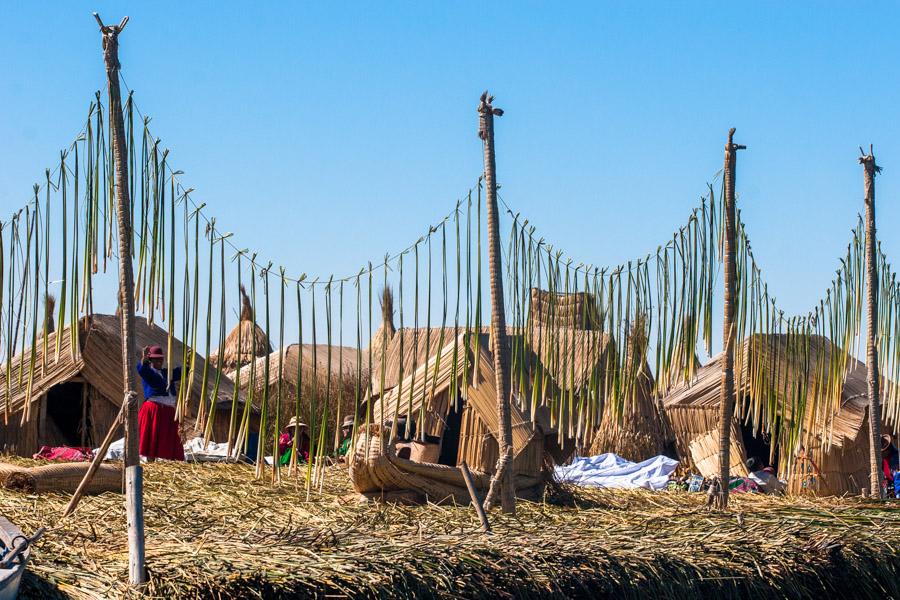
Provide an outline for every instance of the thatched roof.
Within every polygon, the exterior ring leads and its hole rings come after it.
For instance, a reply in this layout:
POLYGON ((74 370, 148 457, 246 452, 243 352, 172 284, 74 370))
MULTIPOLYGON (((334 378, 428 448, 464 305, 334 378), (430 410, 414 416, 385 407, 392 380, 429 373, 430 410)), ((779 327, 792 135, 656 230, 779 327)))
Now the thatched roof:
MULTIPOLYGON (((313 380, 313 365, 315 365, 315 374, 318 381, 325 382, 328 376, 329 349, 327 345, 298 344, 294 343, 281 350, 277 350, 268 355, 269 365, 269 377, 268 382, 270 386, 277 385, 279 378, 296 388, 299 380, 300 359, 302 355, 302 374, 305 383, 313 380)), ((356 347, 331 346, 331 373, 333 382, 338 379, 342 371, 345 378, 355 378, 357 374, 358 360, 356 347)), ((265 371, 266 355, 255 359, 254 363, 244 365, 239 371, 239 382, 242 389, 249 388, 251 369, 255 369, 256 389, 262 389, 265 379, 265 371)), ((238 381, 237 371, 228 374, 232 381, 238 381)))
MULTIPOLYGON (((428 359, 436 354, 437 350, 463 332, 463 328, 456 330, 452 327, 444 328, 442 332, 440 327, 428 329, 404 328, 396 331, 384 351, 373 348, 371 352, 371 375, 372 387, 376 394, 381 390, 382 354, 384 355, 384 390, 390 389, 400 383, 401 375, 405 378, 425 363, 428 359), (443 333, 443 345, 441 342, 443 333)), ((363 370, 367 371, 369 356, 363 355, 363 370)))
POLYGON ((369 351, 372 355, 373 359, 380 361, 383 349, 390 343, 396 333, 396 329, 394 325, 394 316, 393 297, 392 290, 386 287, 382 290, 381 303, 381 308, 382 320, 381 324, 372 337, 370 342, 369 351))
MULTIPOLYGON (((455 400, 445 393, 454 383, 491 433, 499 430, 497 410, 493 360, 488 348, 488 335, 481 334, 477 356, 475 352, 474 336, 462 334, 456 339, 452 338, 419 367, 403 379, 402 383, 386 392, 383 399, 377 398, 372 401, 372 419, 376 424, 382 421, 382 406, 385 412, 385 419, 393 418, 394 413, 418 415, 424 401, 426 421, 441 425, 455 400), (466 368, 471 369, 468 388, 463 389, 464 375, 466 368), (457 350, 457 361, 454 369, 453 352, 455 346, 457 350)), ((513 402, 511 408, 514 452, 518 453, 530 440, 534 433, 534 427, 530 420, 513 402)), ((426 425, 425 429, 428 434, 431 428, 426 425)))
POLYGON ((536 327, 525 333, 528 347, 538 358, 543 366, 563 390, 572 390, 577 394, 587 389, 591 383, 593 376, 601 377, 606 370, 614 365, 614 348, 608 335, 600 331, 563 328, 536 327))
POLYGON ((227 336, 224 343, 224 349, 221 359, 218 355, 218 349, 210 354, 209 359, 211 363, 227 371, 231 371, 248 364, 257 357, 272 353, 273 349, 264 331, 255 322, 253 311, 249 298, 243 286, 241 286, 241 310, 238 324, 227 336), (240 339, 240 346, 237 344, 240 339))
MULTIPOLYGON (((47 342, 48 354, 44 357, 42 337, 35 350, 34 378, 28 395, 28 376, 31 358, 31 349, 12 358, 9 402, 12 414, 22 410, 28 397, 32 403, 52 387, 79 375, 117 406, 121 405, 123 398, 123 388, 120 320, 115 315, 95 315, 81 319, 78 324, 78 344, 73 355, 71 348, 71 326, 49 335, 47 342), (60 356, 56 356, 56 337, 61 336, 60 356), (23 377, 19 380, 19 370, 23 368, 23 377)), ((135 320, 136 348, 151 345, 168 346, 168 333, 156 325, 150 325, 142 318, 135 320)), ((203 358, 198 355, 195 375, 191 389, 191 406, 195 406, 202 390, 203 358)), ((216 403, 231 403, 234 389, 227 377, 221 377, 216 403)), ((181 342, 173 338, 170 364, 179 365, 183 363, 184 347, 181 342)), ((209 368, 207 393, 211 394, 217 373, 214 368, 209 368)), ((5 393, 7 384, 5 364, 0 369, 0 392, 5 393)), ((135 376, 136 386, 135 391, 140 393, 138 378, 135 376)), ((0 402, 0 411, 5 411, 5 402, 0 402)))
MULTIPOLYGON (((831 358, 832 348, 828 339, 820 336, 810 336, 808 365, 789 361, 787 351, 788 335, 759 335, 744 340, 736 350, 736 366, 741 366, 740 376, 735 378, 739 399, 775 393, 780 403, 790 408, 791 398, 783 398, 786 380, 793 383, 807 379, 807 401, 811 407, 815 400, 813 396, 817 377, 816 366, 822 364, 827 365, 831 358), (751 364, 760 364, 762 372, 750 374, 751 364), (759 354, 760 360, 752 360, 752 353, 759 354)), ((719 354, 700 369, 692 381, 676 386, 662 401, 676 431, 693 431, 698 434, 716 428, 721 394, 721 363, 723 355, 719 354)), ((866 369, 864 363, 851 358, 847 375, 840 390, 841 405, 838 411, 821 411, 822 417, 830 419, 833 433, 831 443, 840 446, 847 439, 855 439, 860 431, 866 411, 866 369)), ((817 425, 810 421, 809 427, 817 425)))

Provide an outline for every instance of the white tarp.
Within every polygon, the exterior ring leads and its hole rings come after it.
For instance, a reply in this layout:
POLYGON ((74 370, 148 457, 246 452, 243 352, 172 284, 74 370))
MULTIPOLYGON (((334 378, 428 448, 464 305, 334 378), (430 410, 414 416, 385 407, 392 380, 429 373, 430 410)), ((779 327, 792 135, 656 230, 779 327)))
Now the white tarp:
POLYGON ((240 456, 237 447, 233 450, 231 459, 227 454, 228 447, 227 443, 222 443, 210 442, 204 443, 204 438, 200 436, 192 439, 184 445, 185 460, 188 462, 233 462, 240 456))
POLYGON ((589 487, 614 488, 644 488, 654 490, 664 489, 672 472, 676 469, 679 461, 663 456, 657 456, 639 463, 633 463, 613 453, 608 453, 600 455, 576 458, 571 465, 555 467, 555 477, 561 481, 589 487))
MULTIPOLYGON (((111 443, 103 459, 104 460, 124 460, 124 437, 111 443)), ((97 448, 93 450, 95 455, 99 453, 101 448, 97 448)))
MULTIPOLYGON (((227 444, 210 442, 204 446, 203 437, 196 437, 184 444, 185 461, 190 462, 216 462, 235 461, 241 456, 235 448, 232 459, 227 457, 227 444)), ((124 437, 112 442, 103 460, 124 460, 124 437)), ((97 448, 93 450, 96 455, 101 449, 97 448)), ((146 457, 141 457, 142 462, 146 462, 146 457)))

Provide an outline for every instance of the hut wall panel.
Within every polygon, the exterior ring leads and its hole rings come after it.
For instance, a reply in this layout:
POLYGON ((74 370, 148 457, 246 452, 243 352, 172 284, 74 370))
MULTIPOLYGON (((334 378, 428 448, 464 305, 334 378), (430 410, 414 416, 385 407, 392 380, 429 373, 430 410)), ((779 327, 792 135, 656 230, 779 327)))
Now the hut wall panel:
POLYGON ((37 411, 33 411, 31 420, 24 425, 20 425, 21 412, 11 414, 7 423, 0 419, 0 448, 5 453, 18 456, 29 457, 37 451, 38 427, 38 418, 37 411))
MULTIPOLYGON (((90 430, 92 442, 94 446, 99 446, 112 426, 118 416, 119 408, 114 402, 100 393, 97 389, 89 385, 87 394, 90 410, 91 427, 90 430)), ((119 439, 125 434, 120 424, 116 429, 113 439, 119 439)))
POLYGON ((513 467, 514 473, 519 474, 534 475, 539 474, 543 466, 544 448, 544 437, 541 435, 537 435, 514 457, 513 467))
POLYGON ((869 483, 868 460, 868 432, 863 430, 854 442, 846 441, 842 447, 832 446, 826 451, 819 442, 807 443, 807 454, 819 469, 817 474, 810 461, 799 458, 795 460, 788 482, 788 493, 800 495, 812 494, 823 495, 858 495, 863 487, 868 491, 869 483))
POLYGON ((470 406, 466 404, 463 413, 460 442, 457 464, 461 464, 464 460, 471 469, 487 473, 492 472, 496 464, 497 456, 497 443, 489 433, 484 423, 470 406))

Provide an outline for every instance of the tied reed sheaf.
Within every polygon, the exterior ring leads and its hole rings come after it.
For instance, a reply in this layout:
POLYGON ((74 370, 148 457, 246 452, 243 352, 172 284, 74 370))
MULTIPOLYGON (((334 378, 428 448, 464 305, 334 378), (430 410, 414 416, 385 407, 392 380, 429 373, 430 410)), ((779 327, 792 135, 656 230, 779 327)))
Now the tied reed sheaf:
MULTIPOLYGON (((182 177, 130 94, 124 106, 133 222, 136 308, 148 322, 166 323, 169 355, 178 336, 188 347, 176 413, 180 420, 197 406, 196 432, 210 437, 217 414, 228 409, 228 448, 250 449, 254 410, 259 410, 256 477, 267 475, 261 459, 278 451, 278 436, 290 413, 309 424, 311 461, 301 469, 295 440, 289 470, 322 487, 326 456, 337 448, 336 416, 376 401, 379 415, 389 415, 395 437, 400 416, 423 422, 427 397, 445 369, 455 369, 478 351, 484 326, 484 224, 482 179, 442 220, 411 245, 346 277, 289 276, 289 271, 237 246, 181 182, 182 177), (258 330, 257 309, 261 309, 262 337, 277 340, 279 353, 295 327, 299 343, 311 342, 312 356, 299 355, 296 377, 288 378, 269 352, 240 353, 236 365, 198 360, 199 355, 224 357, 230 308, 241 303, 246 282, 250 288, 246 330, 243 305, 236 330, 238 348, 258 330), (386 390, 417 374, 423 365, 426 384, 397 390, 394 406, 383 406, 386 390), (236 381, 230 409, 215 401, 225 374, 236 381), (389 371, 392 340, 399 342, 399 372, 389 371), (356 327, 355 347, 343 347, 346 334, 356 327), (383 293, 395 289, 387 311, 383 293), (199 398, 191 384, 201 378, 199 398), (395 307, 400 328, 392 326, 395 307), (372 309, 382 297, 382 311, 372 309)), ((635 409, 640 382, 651 377, 657 396, 695 375, 700 347, 712 353, 714 286, 722 256, 722 198, 711 185, 684 225, 653 253, 620 265, 600 268, 578 263, 535 234, 536 229, 510 210, 509 237, 504 263, 514 401, 533 421, 545 410, 561 438, 589 439, 606 414, 622 422, 635 409)), ((4 419, 32 420, 33 381, 63 352, 79 353, 78 322, 95 312, 95 290, 116 249, 114 160, 99 92, 83 129, 34 191, 32 200, 0 227, 0 331, 5 381, 4 419), (56 330, 71 330, 69 348, 62 347, 60 334, 49 353, 50 315, 39 300, 56 294, 56 330), (10 399, 14 389, 26 389, 21 415, 12 413, 10 399), (28 356, 12 369, 14 355, 28 356)), ((862 232, 858 225, 831 285, 807 315, 788 317, 779 309, 754 258, 745 228, 737 217, 737 340, 784 333, 788 341, 771 352, 750 352, 748 365, 739 356, 737 385, 767 391, 750 396, 738 390, 737 417, 777 439, 784 468, 810 435, 828 440, 832 417, 839 410, 841 384, 859 348, 864 290, 862 232), (810 337, 823 336, 835 350, 811 359, 810 337), (761 361, 794 366, 771 377, 761 361)), ((900 376, 900 284, 886 256, 879 252, 879 368, 889 382, 900 376)), ((883 417, 895 424, 900 416, 897 386, 883 385, 883 417)), ((353 410, 354 431, 368 431, 373 410, 353 410)), ((453 398, 477 375, 464 368, 462 381, 453 380, 453 398)), ((275 483, 281 478, 281 465, 275 460, 268 476, 275 483)))
MULTIPOLYGON (((612 491, 558 488, 539 502, 519 502, 519 517, 492 516, 492 535, 483 535, 471 506, 343 504, 334 500, 351 491, 346 476, 336 473, 304 503, 302 481, 290 479, 274 485, 252 481, 252 466, 147 464, 145 501, 149 578, 144 598, 336 597, 377 598, 499 597, 504 598, 645 597, 816 598, 853 593, 859 597, 898 597, 900 512, 854 499, 789 500, 755 495, 734 496, 732 514, 710 513, 703 509, 705 495, 682 492, 612 491)), ((119 541, 125 520, 119 495, 106 494, 85 499, 74 518, 56 522, 67 496, 49 493, 38 502, 24 502, 21 495, 0 489, 0 510, 26 530, 49 524, 54 530, 36 546, 23 583, 22 597, 95 599, 126 596, 127 556, 119 541)))

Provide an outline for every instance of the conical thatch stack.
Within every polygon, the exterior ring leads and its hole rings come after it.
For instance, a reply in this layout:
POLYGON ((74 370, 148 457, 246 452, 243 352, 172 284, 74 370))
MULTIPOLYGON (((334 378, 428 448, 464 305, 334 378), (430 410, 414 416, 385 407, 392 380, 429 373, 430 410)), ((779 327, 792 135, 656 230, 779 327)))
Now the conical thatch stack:
POLYGON ((226 371, 233 371, 249 363, 256 358, 270 354, 273 350, 265 333, 255 322, 250 300, 243 286, 240 289, 242 301, 239 323, 229 334, 225 339, 224 352, 220 358, 217 351, 209 355, 211 364, 226 371))
POLYGON ((385 351, 393 338, 396 330, 393 320, 394 315, 393 300, 393 296, 391 288, 385 287, 382 291, 381 305, 382 313, 382 320, 381 324, 372 337, 369 348, 373 361, 380 363, 383 351, 385 351))
POLYGON ((586 330, 600 329, 600 318, 594 298, 589 294, 583 292, 569 293, 557 293, 532 287, 529 319, 537 326, 565 329, 586 330))
POLYGON ((608 403, 591 444, 591 454, 613 452, 629 460, 641 461, 664 453, 670 435, 662 414, 653 396, 654 379, 646 358, 648 342, 646 319, 638 317, 632 325, 627 346, 626 369, 634 369, 632 389, 624 391, 625 395, 619 411, 614 403, 608 403))

